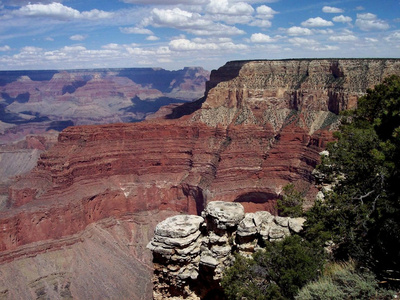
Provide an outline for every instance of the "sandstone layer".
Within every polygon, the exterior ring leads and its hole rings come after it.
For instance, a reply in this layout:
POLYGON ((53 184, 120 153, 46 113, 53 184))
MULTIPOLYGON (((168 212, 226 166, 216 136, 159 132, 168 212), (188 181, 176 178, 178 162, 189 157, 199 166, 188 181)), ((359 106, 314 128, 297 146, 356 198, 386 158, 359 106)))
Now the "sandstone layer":
MULTIPOLYGON (((209 202, 219 200, 243 204, 245 212, 268 211, 274 213, 274 205, 285 185, 292 182, 312 201, 317 191, 313 185, 312 172, 319 160, 319 153, 332 138, 332 131, 337 128, 339 120, 338 113, 344 109, 355 107, 358 98, 388 75, 400 73, 400 60, 357 59, 353 60, 315 60, 253 61, 231 62, 211 74, 206 97, 190 107, 184 109, 172 108, 172 112, 165 118, 134 124, 121 124, 69 127, 60 134, 57 144, 41 156, 35 169, 28 176, 23 176, 9 189, 8 208, 0 213, 0 259, 4 262, 19 259, 24 248, 34 256, 38 248, 36 243, 56 244, 62 239, 84 231, 88 226, 110 218, 117 220, 132 213, 166 211, 181 213, 200 214, 209 202), (202 107, 193 112, 194 107, 202 107)), ((143 238, 136 247, 145 246, 150 239, 143 238)), ((155 214, 154 219, 161 221, 155 214)))
POLYGON ((152 288, 151 276, 153 271, 150 252, 146 250, 142 240, 148 240, 152 237, 156 219, 170 217, 172 212, 159 212, 150 211, 126 215, 122 218, 108 218, 88 226, 81 232, 53 241, 46 241, 30 244, 20 248, 17 252, 9 252, 3 253, 0 268, 0 299, 135 299, 146 300, 150 299, 152 288))
POLYGON ((220 280, 225 269, 232 265, 236 253, 249 256, 257 250, 262 250, 266 243, 277 241, 287 236, 301 231, 305 218, 289 218, 274 216, 266 211, 261 211, 245 214, 243 206, 239 203, 216 201, 209 203, 200 216, 188 215, 180 215, 168 218, 157 225, 155 229, 154 237, 147 246, 153 253, 154 272, 153 281, 154 285, 153 292, 153 299, 157 300, 168 299, 186 299, 190 300, 211 299, 219 299, 217 295, 223 295, 219 285, 220 280))
POLYGON ((204 96, 205 84, 209 77, 209 72, 199 67, 193 67, 175 71, 148 68, 134 69, 109 69, 54 71, 0 71, 0 208, 6 195, 3 192, 15 177, 31 170, 36 164, 38 156, 42 151, 48 149, 57 134, 68 126, 83 124, 102 124, 124 122, 137 122, 154 113, 162 106, 172 103, 187 103, 204 96), (37 141, 34 145, 33 139, 37 141))
POLYGON ((181 103, 196 100, 204 95, 205 83, 209 77, 209 72, 199 67, 193 67, 175 71, 148 68, 136 69, 106 69, 84 70, 54 71, 0 71, 0 144, 6 144, 24 138, 27 133, 43 133, 52 129, 60 131, 68 126, 86 124, 101 124, 123 122, 135 122, 143 120, 146 116, 157 111, 161 106, 173 103, 181 103))

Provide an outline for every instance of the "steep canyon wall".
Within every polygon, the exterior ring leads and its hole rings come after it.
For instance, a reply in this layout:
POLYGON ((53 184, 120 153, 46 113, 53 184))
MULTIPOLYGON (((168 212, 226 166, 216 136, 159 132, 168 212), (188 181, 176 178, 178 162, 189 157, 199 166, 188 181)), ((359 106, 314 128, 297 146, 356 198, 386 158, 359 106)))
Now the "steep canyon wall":
MULTIPOLYGON (((313 60, 247 61, 231 62, 213 72, 207 86, 206 98, 199 109, 178 119, 171 119, 172 114, 162 119, 156 119, 134 124, 97 125, 69 127, 60 134, 57 144, 41 156, 35 169, 29 174, 20 178, 9 190, 8 208, 0 213, 0 271, 28 255, 43 255, 41 245, 46 244, 45 250, 52 250, 52 245, 61 252, 76 246, 75 242, 60 245, 60 241, 87 232, 88 228, 106 220, 118 221, 127 218, 135 224, 135 215, 147 213, 152 216, 146 230, 151 231, 157 221, 161 221, 164 215, 180 213, 200 214, 209 202, 217 200, 241 203, 246 212, 265 210, 274 213, 274 205, 285 185, 292 181, 311 201, 316 193, 311 174, 319 159, 319 153, 332 138, 332 133, 338 126, 340 111, 355 107, 358 98, 389 75, 400 74, 400 59, 320 59, 313 60)), ((144 234, 135 240, 134 248, 143 249, 150 237, 144 234)), ((78 282, 70 281, 72 296, 78 297, 78 282)), ((150 264, 149 253, 143 256, 143 260, 150 264)), ((152 277, 150 270, 142 276, 152 277)), ((130 230, 134 233, 136 226, 132 225, 130 230)))
POLYGON ((138 122, 150 117, 162 107, 167 110, 174 106, 184 103, 190 103, 204 95, 205 83, 209 78, 209 72, 199 67, 188 67, 181 70, 170 71, 159 68, 101 69, 62 70, 0 71, 0 210, 5 206, 8 186, 13 182, 16 176, 29 172, 36 165, 39 155, 54 144, 57 140, 58 133, 69 126, 76 125, 104 124, 126 122, 138 122))

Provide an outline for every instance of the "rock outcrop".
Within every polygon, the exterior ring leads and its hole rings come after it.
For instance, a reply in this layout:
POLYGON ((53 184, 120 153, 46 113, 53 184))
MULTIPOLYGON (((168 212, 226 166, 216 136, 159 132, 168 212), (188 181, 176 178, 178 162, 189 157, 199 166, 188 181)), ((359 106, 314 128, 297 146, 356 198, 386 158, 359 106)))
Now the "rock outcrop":
POLYGON ((225 269, 231 265, 234 260, 234 254, 239 253, 243 255, 249 255, 262 248, 265 243, 277 241, 293 233, 299 233, 306 219, 274 216, 266 211, 261 211, 245 214, 243 206, 239 203, 216 201, 209 203, 200 216, 188 215, 179 215, 167 218, 156 226, 153 239, 147 246, 153 253, 154 272, 153 281, 154 285, 153 294, 153 299, 159 300, 166 299, 212 299, 207 297, 220 293, 219 281, 225 269))
MULTIPOLYGON (((336 129, 339 121, 338 112, 355 106, 358 98, 389 74, 400 74, 400 60, 388 59, 321 60, 297 60, 232 62, 212 73, 206 97, 195 105, 184 109, 172 108, 173 112, 164 119, 156 119, 134 124, 97 125, 69 127, 60 134, 57 144, 41 156, 35 169, 29 174, 20 178, 9 190, 6 209, 0 212, 0 259, 3 263, 17 260, 26 255, 41 255, 40 245, 46 243, 47 250, 57 246, 59 241, 79 233, 104 220, 128 217, 134 222, 136 214, 154 212, 155 221, 161 221, 158 216, 164 212, 200 214, 210 201, 222 201, 242 204, 245 212, 268 211, 274 213, 275 202, 286 184, 293 183, 312 201, 317 191, 313 184, 312 172, 319 160, 319 154, 332 138, 332 131, 336 129), (201 104, 201 108, 193 112, 193 108, 201 104)), ((142 240, 138 238, 135 247, 144 247, 150 239, 143 235, 142 240)), ((277 232, 275 237, 279 238, 282 234, 277 232)))

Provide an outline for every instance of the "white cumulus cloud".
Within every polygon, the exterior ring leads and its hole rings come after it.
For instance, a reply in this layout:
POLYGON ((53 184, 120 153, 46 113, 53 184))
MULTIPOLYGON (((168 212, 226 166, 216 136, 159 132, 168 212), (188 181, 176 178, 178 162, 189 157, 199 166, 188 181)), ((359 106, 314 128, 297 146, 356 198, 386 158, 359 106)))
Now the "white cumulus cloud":
POLYGON ((154 8, 152 11, 151 16, 143 21, 143 26, 167 27, 181 30, 198 35, 235 35, 244 34, 245 32, 233 26, 229 26, 224 24, 213 22, 212 20, 208 19, 197 13, 186 11, 179 8, 169 9, 162 9, 154 8))
POLYGON ((87 49, 82 46, 66 46, 55 50, 47 51, 42 48, 28 46, 21 49, 19 53, 11 56, 0 56, 0 64, 3 66, 13 66, 19 69, 37 69, 39 66, 47 68, 58 68, 62 69, 69 68, 82 68, 107 67, 126 66, 127 60, 134 60, 137 65, 152 65, 163 62, 171 62, 171 51, 167 46, 163 46, 156 48, 142 48, 135 44, 117 44, 111 43, 100 47, 103 49, 87 49))
POLYGON ((218 39, 214 40, 202 39, 198 38, 193 40, 183 39, 178 39, 172 40, 169 44, 169 48, 173 51, 200 51, 209 50, 218 51, 222 50, 229 51, 242 50, 247 49, 247 46, 242 44, 237 44, 233 43, 231 39, 223 38, 218 39))
POLYGON ((145 28, 137 27, 125 27, 123 28, 121 27, 119 28, 122 33, 129 34, 140 34, 153 35, 153 32, 150 30, 145 28))
POLYGON ((262 28, 268 28, 272 26, 272 22, 270 20, 279 12, 274 11, 271 7, 264 5, 262 5, 256 8, 256 16, 252 18, 252 19, 248 24, 248 25, 262 28))
POLYGON ((307 28, 302 27, 294 26, 287 29, 287 34, 291 36, 298 36, 311 35, 314 33, 308 28, 307 28))
POLYGON ((27 16, 42 17, 51 17, 59 19, 68 19, 77 18, 81 15, 79 11, 69 7, 65 6, 60 3, 43 4, 39 3, 40 4, 29 4, 20 8, 18 11, 19 14, 27 16))
POLYGON ((254 33, 253 35, 252 33, 250 40, 254 43, 269 43, 274 41, 275 40, 268 35, 261 33, 254 33))
POLYGON ((77 52, 86 51, 86 48, 82 46, 66 46, 60 49, 63 51, 66 52, 77 52))
POLYGON ((314 51, 334 51, 339 49, 340 48, 336 46, 326 45, 321 45, 317 40, 304 38, 296 37, 292 38, 288 39, 290 40, 287 40, 295 46, 306 49, 314 51))
POLYGON ((168 47, 163 46, 155 49, 145 49, 138 47, 130 48, 132 47, 127 47, 126 49, 128 53, 132 55, 145 56, 149 56, 149 57, 157 55, 169 55, 171 52, 168 47))
POLYGON ((3 45, 5 46, 0 46, 0 51, 5 52, 6 51, 10 51, 11 49, 11 47, 7 45, 3 45))
POLYGON ((43 51, 43 48, 31 46, 26 46, 21 49, 21 53, 38 53, 43 51))
POLYGON ((332 23, 334 22, 328 21, 320 17, 315 17, 317 18, 310 18, 300 24, 304 27, 324 27, 331 26, 335 25, 332 23))
POLYGON ((270 7, 265 5, 262 5, 256 8, 257 16, 257 17, 265 19, 272 19, 277 12, 270 7))
POLYGON ((254 11, 253 7, 245 2, 231 3, 227 0, 210 0, 210 2, 206 7, 206 11, 209 13, 215 14, 232 15, 251 15, 254 11))
POLYGON ((398 31, 395 31, 390 34, 386 37, 385 38, 386 41, 391 42, 400 42, 400 30, 396 30, 398 31))
POLYGON ((76 35, 70 36, 70 40, 77 41, 82 41, 86 39, 87 37, 86 35, 82 35, 78 34, 76 35))
POLYGON ((371 13, 364 13, 360 14, 357 14, 357 18, 355 23, 357 27, 364 31, 381 30, 386 30, 390 28, 389 24, 385 21, 378 19, 376 15, 371 13))
POLYGON ((377 43, 378 41, 378 39, 372 38, 365 38, 365 41, 373 43, 377 43))
POLYGON ((144 26, 151 25, 161 27, 168 27, 181 29, 188 28, 199 28, 207 26, 212 24, 212 22, 203 18, 200 14, 187 11, 183 10, 179 8, 169 9, 162 9, 154 8, 151 13, 150 17, 144 20, 144 26))
POLYGON ((155 41, 161 39, 159 37, 152 35, 151 35, 147 37, 146 40, 151 41, 155 41))
POLYGON ((175 39, 177 40, 173 40, 169 43, 169 47, 171 50, 178 51, 188 51, 207 50, 218 50, 218 47, 216 43, 198 43, 191 41, 187 39, 175 39))
MULTIPOLYGON (((246 0, 246 2, 250 4, 265 3, 273 3, 281 1, 279 0, 246 0)), ((233 2, 237 2, 242 1, 244 0, 230 0, 233 2)))
POLYGON ((3 4, 8 6, 12 6, 16 7, 26 5, 32 3, 32 4, 37 3, 41 3, 43 4, 48 3, 59 2, 63 2, 63 0, 2 0, 3 4))
POLYGON ((200 5, 205 4, 209 2, 209 0, 122 0, 122 2, 134 4, 138 4, 155 5, 159 4, 162 5, 176 5, 180 4, 187 5, 200 5))
POLYGON ((313 39, 309 39, 305 38, 296 37, 294 38, 290 38, 288 41, 294 45, 298 46, 302 46, 306 45, 310 46, 311 45, 317 45, 318 43, 317 41, 313 39))
POLYGON ((61 20, 74 19, 100 19, 109 18, 113 17, 113 13, 103 11, 95 9, 88 11, 80 12, 77 10, 59 3, 54 2, 49 4, 41 4, 43 3, 32 4, 30 3, 22 7, 18 11, 14 12, 19 15, 25 16, 36 17, 45 17, 57 19, 61 20))
POLYGON ((315 51, 336 51, 340 49, 338 46, 326 45, 320 46, 322 45, 318 45, 316 46, 312 46, 308 49, 315 51))
POLYGON ((93 10, 81 12, 80 17, 84 19, 94 20, 99 19, 106 19, 114 17, 114 13, 104 11, 96 9, 93 9, 93 10))
POLYGON ((268 20, 257 19, 249 23, 250 26, 260 27, 264 28, 268 28, 272 26, 272 22, 268 20))
POLYGON ((340 15, 338 16, 336 16, 331 19, 335 22, 342 23, 350 23, 352 20, 352 18, 348 16, 340 15))
POLYGON ((328 6, 324 6, 322 9, 323 12, 326 13, 343 13, 344 11, 344 10, 339 8, 328 6))
POLYGON ((355 36, 351 34, 346 34, 348 35, 337 35, 329 37, 329 40, 339 42, 350 42, 358 40, 359 39, 355 36))
POLYGON ((108 50, 117 50, 121 48, 122 47, 118 44, 114 43, 108 43, 110 44, 103 45, 102 48, 108 50))
POLYGON ((334 30, 330 29, 313 29, 312 31, 314 32, 312 33, 325 34, 323 35, 332 34, 334 33, 334 30))

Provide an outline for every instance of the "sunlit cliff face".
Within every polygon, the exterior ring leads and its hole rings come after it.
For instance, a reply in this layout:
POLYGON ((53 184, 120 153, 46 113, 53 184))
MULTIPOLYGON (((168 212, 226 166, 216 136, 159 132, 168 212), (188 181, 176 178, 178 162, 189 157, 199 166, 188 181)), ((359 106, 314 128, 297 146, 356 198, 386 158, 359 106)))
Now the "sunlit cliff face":
MULTIPOLYGON (((155 223, 164 219, 166 214, 186 213, 199 214, 210 201, 240 202, 246 212, 265 210, 274 213, 274 204, 284 186, 291 182, 301 189, 311 202, 316 193, 311 172, 319 161, 319 153, 332 138, 332 132, 338 125, 338 112, 354 106, 359 96, 387 75, 400 73, 399 60, 289 60, 274 61, 232 62, 212 73, 206 98, 200 109, 178 119, 159 119, 138 123, 69 127, 61 133, 56 145, 42 155, 34 171, 22 177, 10 188, 9 209, 0 214, 0 247, 3 266, 11 266, 4 274, 12 274, 16 266, 5 262, 20 260, 22 255, 31 255, 40 258, 44 250, 58 249, 60 255, 78 243, 74 236, 82 236, 77 240, 90 243, 92 236, 102 242, 93 244, 93 252, 109 237, 101 230, 90 237, 89 229, 109 220, 117 222, 107 230, 112 239, 124 236, 134 236, 102 256, 105 262, 119 250, 129 262, 134 258, 149 271, 132 277, 134 281, 146 275, 150 283, 151 269, 150 254, 143 249, 150 239, 155 223), (56 247, 65 238, 71 242, 56 247), (120 226, 119 222, 127 222, 128 226, 120 226)), ((71 272, 70 289, 72 295, 82 296, 78 278, 87 271, 100 271, 88 264, 85 270, 67 267, 78 262, 71 258, 71 262, 60 266, 60 272, 71 272)), ((102 290, 101 281, 88 283, 90 288, 102 290)), ((85 258, 90 257, 89 247, 78 250, 85 258)), ((23 285, 29 293, 31 280, 25 280, 23 285)), ((46 289, 51 279, 45 279, 45 283, 46 289)), ((9 282, 3 289, 11 290, 9 282)), ((101 270, 107 275, 107 267, 101 270)), ((39 276, 45 277, 47 270, 39 276)), ((127 291, 132 287, 125 285, 127 291)))

